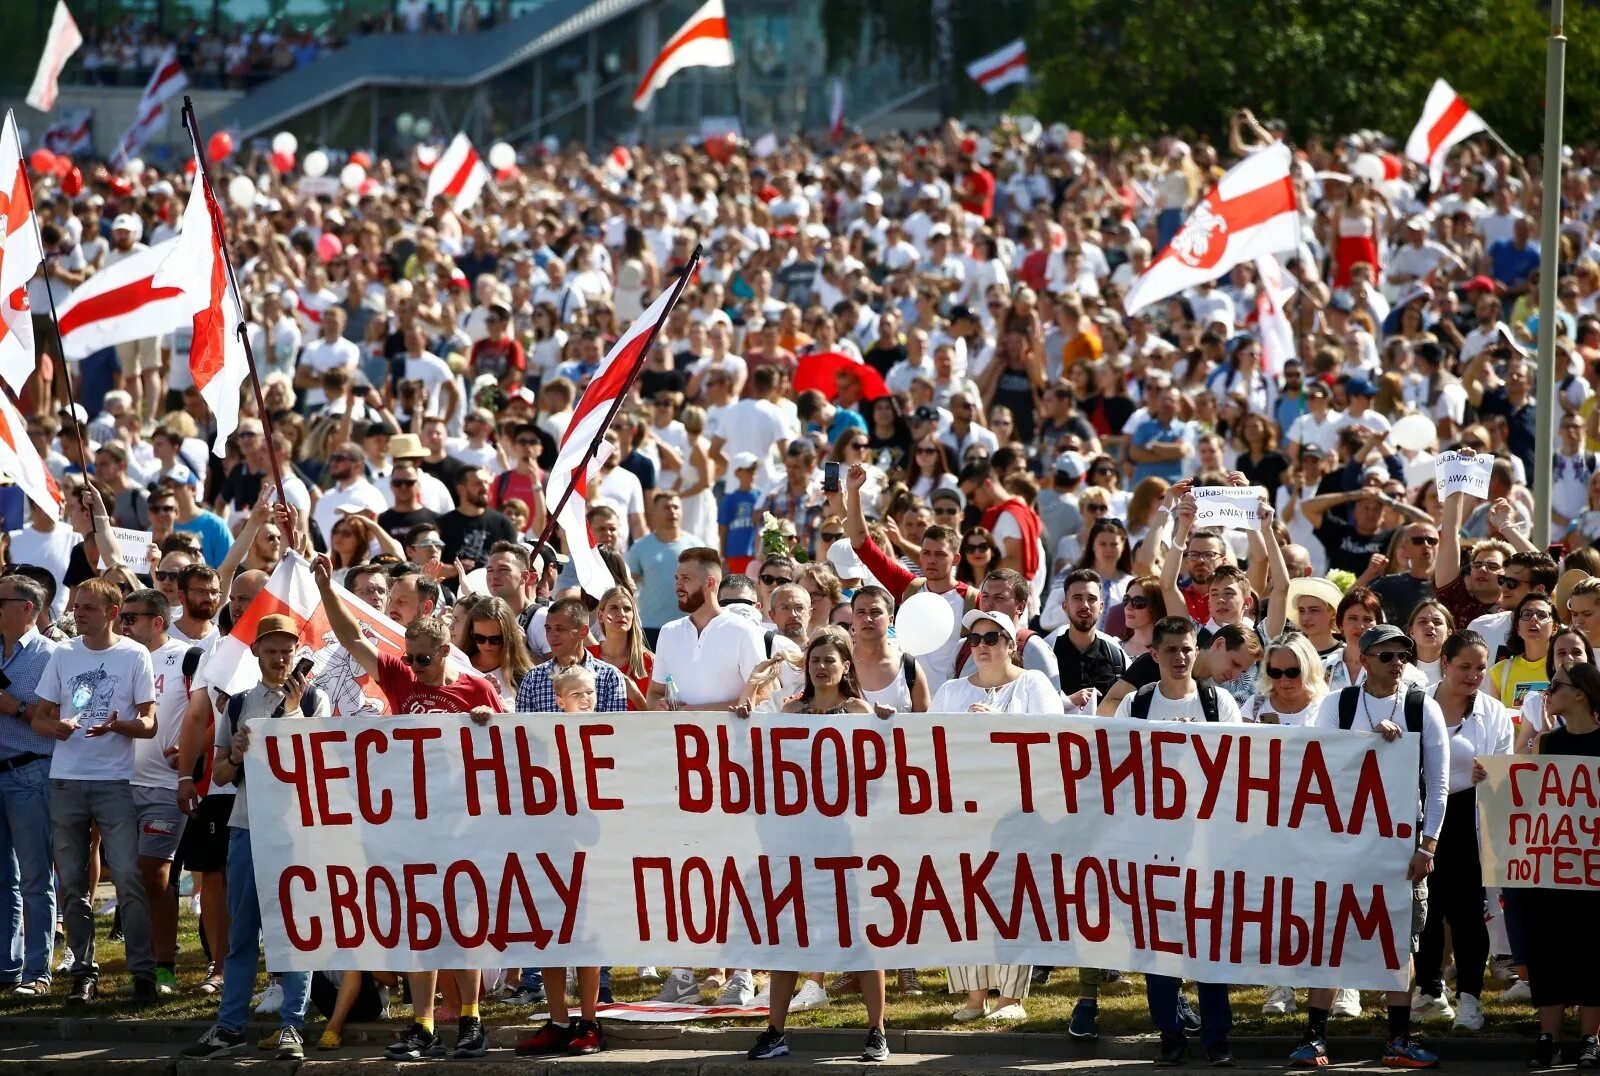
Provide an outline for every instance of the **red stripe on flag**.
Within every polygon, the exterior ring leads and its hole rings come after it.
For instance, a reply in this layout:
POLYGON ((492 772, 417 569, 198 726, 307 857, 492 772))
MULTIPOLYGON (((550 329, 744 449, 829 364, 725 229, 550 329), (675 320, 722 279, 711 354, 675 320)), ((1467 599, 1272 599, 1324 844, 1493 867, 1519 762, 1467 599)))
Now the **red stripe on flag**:
MULTIPOLYGON (((24 228, 30 226, 29 215, 23 208, 31 205, 31 189, 25 174, 25 168, 20 162, 14 177, 6 206, 0 206, 0 211, 6 212, 7 224, 7 236, 15 234, 24 228)), ((4 252, 0 250, 0 259, 4 252)))
POLYGON ((1450 104, 1430 128, 1427 134, 1427 157, 1431 162, 1450 133, 1462 120, 1470 110, 1463 98, 1456 94, 1450 104))
POLYGON ((687 29, 682 36, 675 41, 656 58, 641 80, 634 94, 634 100, 639 99, 651 85, 657 72, 674 56, 687 45, 694 41, 707 40, 718 40, 731 41, 725 18, 709 18, 687 29))
POLYGON ((568 425, 569 432, 578 428, 589 414, 609 405, 627 389, 650 334, 647 328, 626 345, 587 385, 568 425))
POLYGON ((1026 50, 1018 55, 978 74, 975 80, 981 84, 985 84, 1019 67, 1026 67, 1028 62, 1026 50))
POLYGON ((129 314, 149 303, 181 296, 183 290, 175 286, 153 287, 153 275, 135 281, 106 293, 83 301, 69 310, 60 320, 60 330, 63 336, 96 322, 129 314))
POLYGON ((224 302, 227 280, 217 223, 220 219, 220 211, 210 184, 202 179, 200 186, 205 198, 211 224, 210 247, 212 256, 209 305, 194 315, 190 365, 196 387, 203 390, 226 365, 227 334, 233 329, 224 323, 224 302))
POLYGON ((470 178, 480 159, 474 147, 469 144, 462 165, 446 185, 442 193, 453 200, 462 190, 470 178))

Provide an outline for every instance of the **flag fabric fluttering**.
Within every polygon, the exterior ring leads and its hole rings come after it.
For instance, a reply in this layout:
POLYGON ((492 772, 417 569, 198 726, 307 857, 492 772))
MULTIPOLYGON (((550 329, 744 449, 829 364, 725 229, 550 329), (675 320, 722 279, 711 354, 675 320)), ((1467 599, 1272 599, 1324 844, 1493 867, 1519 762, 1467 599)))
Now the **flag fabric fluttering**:
POLYGON ((190 132, 196 165, 193 184, 183 218, 182 228, 169 253, 156 269, 152 283, 155 288, 176 287, 182 294, 180 302, 194 323, 189 365, 196 386, 208 404, 218 424, 213 452, 223 456, 228 438, 238 424, 241 388, 250 371, 244 343, 237 329, 244 321, 238 299, 229 279, 227 248, 220 206, 208 180, 197 134, 190 132))
POLYGON ((0 471, 12 476, 27 497, 51 518, 59 520, 63 499, 59 486, 30 439, 26 435, 26 421, 4 391, 0 391, 0 471))
POLYGON ((1466 138, 1488 130, 1487 125, 1449 85, 1443 78, 1436 80, 1426 100, 1423 113, 1406 144, 1406 156, 1428 169, 1431 189, 1437 191, 1442 181, 1445 161, 1451 148, 1466 138))
POLYGON ((978 83, 989 94, 995 94, 1008 85, 1027 82, 1029 75, 1026 40, 1019 38, 1005 46, 970 63, 966 69, 968 76, 978 83))
POLYGON ((181 288, 173 285, 155 287, 154 273, 173 250, 177 240, 172 239, 132 255, 100 271, 66 297, 57 310, 64 355, 69 359, 82 359, 95 352, 121 343, 161 336, 189 323, 191 316, 181 288))
MULTIPOLYGON (((586 525, 588 482, 597 478, 609 446, 601 441, 612 416, 614 404, 627 392, 647 357, 649 346, 660 325, 664 324, 682 289, 676 282, 663 291, 606 354, 577 403, 560 443, 558 456, 549 473, 546 486, 546 503, 553 507, 565 500, 557 519, 583 590, 598 600, 614 582, 586 525), (598 446, 587 461, 592 446, 598 446)), ((686 277, 694 273, 698 258, 694 256, 683 270, 686 277)))
POLYGON ((442 195, 450 199, 452 207, 458 212, 464 212, 477 202, 490 178, 488 168, 466 134, 459 131, 446 150, 429 172, 426 195, 427 203, 431 206, 435 198, 442 195))
POLYGON ((633 96, 633 107, 641 112, 648 108, 655 94, 679 71, 694 67, 732 67, 735 61, 730 33, 722 0, 707 0, 665 44, 646 72, 633 96))
POLYGON ((1194 286, 1220 277, 1234 266, 1257 257, 1296 249, 1301 241, 1300 220, 1291 173, 1291 151, 1281 142, 1253 153, 1229 170, 1191 211, 1179 232, 1129 289, 1123 304, 1128 314, 1194 286))
POLYGON ((836 143, 842 141, 845 131, 845 112, 844 89, 842 79, 836 77, 831 80, 830 107, 830 139, 836 143))
POLYGON ((46 40, 33 81, 25 99, 27 104, 42 112, 50 112, 58 96, 60 75, 69 59, 83 44, 83 37, 64 0, 57 0, 46 40))
POLYGON ((1276 380, 1281 376, 1285 363, 1296 357, 1295 336, 1291 323, 1285 311, 1285 304, 1295 293, 1296 287, 1292 278, 1275 255, 1268 254, 1255 258, 1257 274, 1256 305, 1256 329, 1260 344, 1263 375, 1276 380))
POLYGON ((57 154, 71 155, 89 152, 92 148, 92 109, 74 109, 64 112, 59 118, 42 132, 40 140, 42 146, 57 154))
POLYGON ((119 172, 165 124, 165 103, 188 86, 187 76, 178 60, 175 47, 169 47, 161 56, 145 87, 135 111, 135 121, 122 136, 108 161, 109 166, 119 172))
POLYGON ((28 378, 34 373, 37 363, 32 317, 28 299, 28 283, 39 269, 43 256, 37 225, 33 217, 30 183, 14 115, 8 110, 0 136, 0 375, 14 392, 21 393, 28 378))

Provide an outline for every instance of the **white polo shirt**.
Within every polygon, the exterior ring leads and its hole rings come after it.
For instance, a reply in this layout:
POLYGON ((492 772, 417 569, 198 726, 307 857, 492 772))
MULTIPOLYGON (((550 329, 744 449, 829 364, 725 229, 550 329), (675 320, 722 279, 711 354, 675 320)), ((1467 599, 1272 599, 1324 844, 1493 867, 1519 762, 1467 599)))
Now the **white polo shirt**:
POLYGON ((662 685, 670 674, 685 707, 692 709, 705 704, 737 698, 756 665, 765 658, 763 630, 743 617, 724 609, 699 632, 689 616, 668 622, 661 630, 656 645, 652 679, 662 685))

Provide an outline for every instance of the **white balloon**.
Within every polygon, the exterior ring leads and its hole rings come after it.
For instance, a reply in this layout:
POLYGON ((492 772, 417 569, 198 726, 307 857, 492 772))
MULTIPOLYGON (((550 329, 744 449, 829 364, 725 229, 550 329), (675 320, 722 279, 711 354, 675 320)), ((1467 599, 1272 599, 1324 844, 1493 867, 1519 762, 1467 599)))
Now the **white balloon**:
POLYGON ((228 181, 227 192, 230 203, 240 210, 252 209, 256 201, 257 189, 253 181, 247 175, 237 175, 228 181))
POLYGON ((491 167, 497 172, 513 166, 516 162, 516 154, 514 148, 506 142, 495 142, 488 151, 488 160, 491 167))
POLYGON ((464 581, 466 589, 473 594, 485 594, 489 593, 487 586, 487 568, 478 568, 468 573, 464 581))
POLYGON ((1352 174, 1376 184, 1384 179, 1384 162, 1377 154, 1369 153, 1360 153, 1351 167, 1352 174))
POLYGON ((366 169, 359 164, 353 162, 344 166, 340 174, 340 183, 347 191, 357 191, 367 177, 366 169))
POLYGON ((1437 442, 1437 432, 1434 422, 1425 416, 1413 414, 1401 418, 1394 425, 1391 431, 1391 438, 1398 447, 1410 451, 1418 451, 1429 450, 1435 447, 1437 442))
POLYGON ((418 139, 425 139, 431 134, 432 128, 431 121, 424 117, 420 117, 415 120, 413 131, 413 135, 418 139))
POLYGON ((919 657, 930 654, 949 641, 955 629, 955 614, 944 596, 923 592, 912 596, 901 605, 895 619, 895 642, 903 652, 919 657))
POLYGON ((403 136, 410 136, 414 131, 416 120, 414 116, 408 112, 399 114, 396 118, 395 123, 396 129, 399 134, 403 136))
POLYGON ((136 157, 131 159, 125 164, 124 175, 130 178, 136 178, 141 177, 145 169, 145 162, 141 159, 136 157))
POLYGON ((323 150, 318 149, 310 152, 306 155, 302 163, 302 170, 305 176, 312 178, 319 178, 326 174, 330 166, 329 158, 323 150))
POLYGON ((288 131, 281 131, 273 137, 271 145, 273 152, 294 155, 298 149, 298 141, 295 135, 288 131))

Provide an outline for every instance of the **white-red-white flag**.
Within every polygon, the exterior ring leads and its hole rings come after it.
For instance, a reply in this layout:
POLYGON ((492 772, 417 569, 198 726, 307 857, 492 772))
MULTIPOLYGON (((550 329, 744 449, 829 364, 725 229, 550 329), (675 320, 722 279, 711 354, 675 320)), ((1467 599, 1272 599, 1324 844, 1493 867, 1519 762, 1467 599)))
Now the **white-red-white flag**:
MULTIPOLYGON (((546 502, 551 505, 559 503, 569 487, 573 489, 557 519, 583 590, 598 600, 615 582, 601 557, 586 522, 588 481, 597 478, 607 445, 601 441, 612 413, 613 404, 627 392, 647 356, 648 345, 657 327, 664 323, 681 290, 675 284, 667 288, 608 351, 580 397, 560 443, 558 456, 547 477, 546 502), (584 467, 584 458, 595 444, 601 446, 584 467)), ((692 257, 683 273, 694 274, 698 260, 692 257)))
POLYGON ((213 451, 221 457, 238 421, 241 388, 249 372, 248 359, 238 328, 244 322, 238 299, 229 281, 227 250, 220 205, 205 175, 201 146, 192 140, 196 166, 194 181, 180 231, 167 257, 157 267, 152 284, 157 288, 178 287, 183 310, 192 317, 193 331, 189 363, 194 382, 218 423, 213 451))
POLYGON ((1296 357, 1295 337, 1291 323, 1283 307, 1296 290, 1293 280, 1275 255, 1267 254, 1255 259, 1258 279, 1256 293, 1256 330, 1260 345, 1263 374, 1272 380, 1280 376, 1286 362, 1296 357))
POLYGON ((59 518, 63 500, 59 487, 32 442, 26 435, 26 422, 5 393, 0 392, 0 471, 12 476, 25 495, 52 518, 59 518))
POLYGON ((120 171, 165 124, 165 103, 188 86, 187 76, 179 63, 175 47, 169 47, 161 56, 145 87, 135 111, 135 120, 121 138, 108 163, 115 170, 120 171))
POLYGON ((1179 232, 1130 288, 1123 305, 1129 315, 1150 304, 1227 273, 1233 266, 1260 256, 1296 249, 1301 241, 1301 229, 1291 172, 1291 152, 1285 144, 1278 143, 1253 153, 1229 170, 1193 209, 1179 232))
POLYGON ((634 165, 634 161, 631 152, 624 146, 618 145, 606 157, 603 167, 606 175, 618 185, 627 182, 634 165))
POLYGON ((1029 74, 1026 42, 1021 37, 1007 45, 969 64, 966 69, 968 76, 978 82, 987 93, 994 94, 1008 85, 1027 82, 1029 74))
POLYGON ((1406 157, 1428 168, 1431 186, 1436 192, 1442 180, 1444 163, 1450 148, 1467 137, 1488 130, 1487 125, 1443 79, 1437 79, 1428 95, 1421 118, 1408 139, 1406 157))
POLYGON ((707 0, 665 44, 642 78, 633 97, 633 107, 640 112, 648 108, 655 94, 679 71, 694 67, 731 67, 734 63, 734 52, 722 0, 707 0))
POLYGON ((22 156, 15 116, 8 109, 0 136, 0 376, 19 394, 37 365, 32 319, 28 299, 28 283, 39 269, 43 254, 33 213, 30 183, 22 156))
POLYGON ((431 206, 435 198, 442 195, 450 199, 453 207, 457 212, 464 212, 476 203, 490 178, 488 169, 465 132, 457 134, 429 173, 426 195, 427 203, 431 206))
POLYGON ((192 317, 181 288, 173 285, 157 287, 154 281, 156 271, 175 248, 176 238, 134 254, 98 272, 72 292, 57 309, 64 354, 67 359, 79 359, 116 344, 160 336, 189 323, 192 317))
POLYGON ((837 143, 842 140, 845 130, 845 112, 844 89, 842 79, 836 77, 831 80, 830 107, 830 122, 829 127, 831 140, 837 143))
POLYGON ((70 57, 83 44, 83 37, 64 0, 57 0, 48 34, 33 81, 25 99, 30 106, 43 112, 49 112, 58 97, 59 77, 70 57))
POLYGON ((63 113, 59 119, 44 130, 41 135, 41 145, 56 154, 74 155, 92 150, 92 109, 75 109, 63 113))

